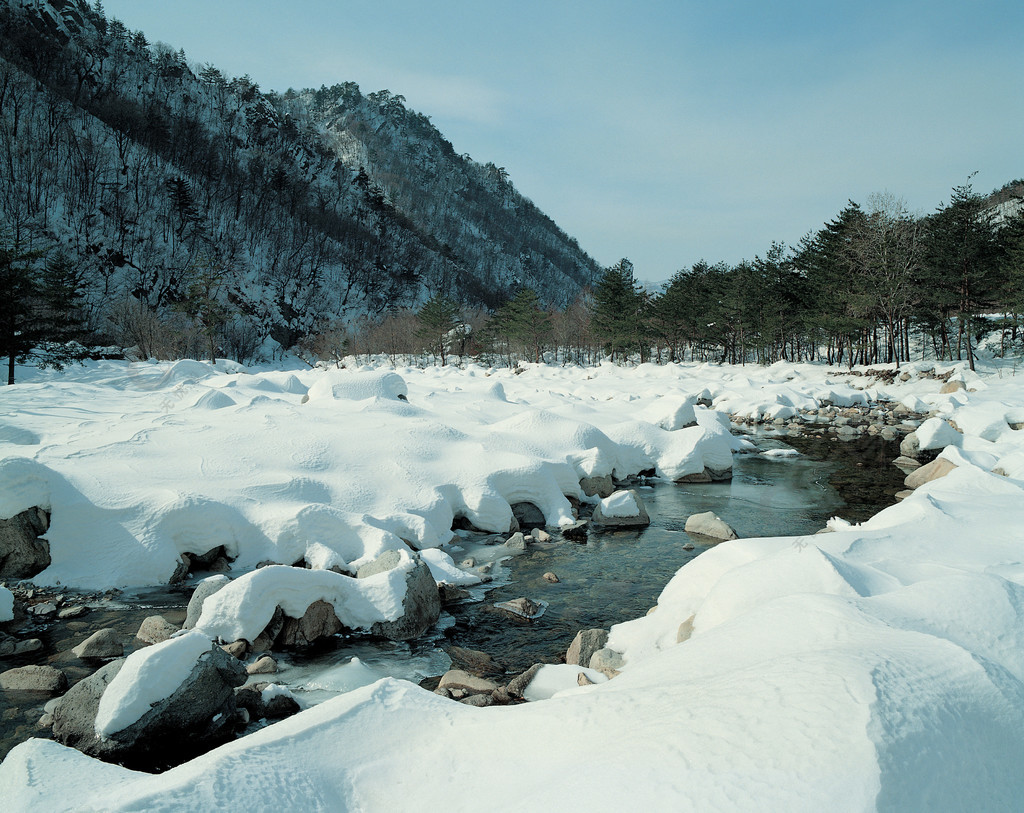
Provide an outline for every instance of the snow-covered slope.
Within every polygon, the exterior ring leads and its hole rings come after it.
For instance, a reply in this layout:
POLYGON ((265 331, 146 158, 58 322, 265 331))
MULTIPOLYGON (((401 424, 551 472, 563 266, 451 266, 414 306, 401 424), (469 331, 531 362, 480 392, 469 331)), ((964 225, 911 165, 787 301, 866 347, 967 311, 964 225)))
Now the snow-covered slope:
MULTIPOLYGON (((97 762, 49 741, 34 739, 15 748, 0 767, 0 791, 10 811, 47 809, 556 810, 1014 810, 1024 794, 1024 462, 1024 389, 1010 370, 979 376, 960 370, 968 389, 940 395, 941 381, 924 377, 866 390, 864 376, 834 376, 824 367, 782 364, 766 369, 686 366, 580 369, 533 367, 520 375, 480 369, 399 370, 405 393, 390 371, 230 372, 200 366, 98 364, 60 376, 36 373, 34 383, 5 390, 4 464, 30 474, 2 493, 24 494, 56 472, 84 498, 106 500, 104 512, 142 515, 133 493, 143 494, 150 527, 161 524, 153 479, 160 481, 171 529, 190 513, 173 490, 211 488, 255 528, 265 499, 285 513, 330 497, 368 508, 347 539, 382 540, 406 522, 406 533, 441 527, 456 503, 489 515, 465 496, 486 469, 503 472, 475 492, 504 502, 526 485, 549 494, 582 474, 658 460, 668 447, 632 416, 661 414, 658 399, 706 397, 748 415, 807 399, 917 399, 964 430, 958 446, 946 452, 958 467, 865 523, 814 536, 738 540, 715 546, 681 569, 664 590, 652 614, 612 628, 608 646, 623 654, 623 671, 611 680, 519 706, 472 709, 392 678, 364 686, 154 777, 97 762), (101 474, 122 458, 125 462, 94 489, 85 487, 86 471, 101 474), (230 492, 221 477, 260 486, 259 494, 230 492), (312 448, 306 424, 317 426, 321 444, 312 448), (330 474, 352 466, 352 480, 330 474)), ((670 438, 693 430, 657 430, 670 438)))

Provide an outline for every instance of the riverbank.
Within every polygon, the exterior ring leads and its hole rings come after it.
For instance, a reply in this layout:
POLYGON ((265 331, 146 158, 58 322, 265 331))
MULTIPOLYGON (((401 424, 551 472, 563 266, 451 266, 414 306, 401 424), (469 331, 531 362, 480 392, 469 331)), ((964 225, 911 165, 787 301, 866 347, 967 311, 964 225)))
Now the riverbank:
MULTIPOLYGON (((210 782, 227 783, 237 810, 280 798, 352 809, 437 806, 515 808, 527 797, 552 807, 682 806, 745 809, 956 809, 967 804, 1008 808, 1023 790, 1018 770, 1024 709, 1021 600, 1021 448, 1014 428, 1024 398, 1011 378, 964 376, 964 388, 943 394, 936 379, 915 378, 875 392, 826 378, 825 370, 775 366, 765 371, 678 368, 671 374, 642 369, 627 372, 535 370, 507 379, 506 403, 536 402, 599 420, 649 409, 671 387, 731 414, 741 414, 740 400, 763 413, 828 400, 903 401, 911 396, 964 431, 951 472, 859 526, 835 525, 831 534, 737 540, 714 547, 680 570, 664 589, 652 614, 612 628, 608 646, 624 659, 620 675, 598 686, 580 686, 546 701, 498 709, 472 709, 390 678, 361 688, 153 778, 129 773, 40 740, 18 746, 0 768, 0 785, 19 810, 36 804, 60 810, 61 788, 90 774, 104 782, 80 802, 110 809, 161 804, 183 807, 224 803, 210 782)), ((633 452, 672 463, 672 458, 638 440, 633 452)), ((444 373, 454 388, 471 382, 456 373, 444 373)))

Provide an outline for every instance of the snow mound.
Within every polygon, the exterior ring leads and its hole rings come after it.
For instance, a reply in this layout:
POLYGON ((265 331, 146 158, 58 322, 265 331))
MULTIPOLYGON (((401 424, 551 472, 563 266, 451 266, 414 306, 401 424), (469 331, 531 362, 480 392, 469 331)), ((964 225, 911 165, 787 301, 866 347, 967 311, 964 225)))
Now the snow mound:
POLYGON ((210 638, 231 641, 242 639, 252 641, 267 627, 278 605, 290 617, 301 618, 312 603, 321 599, 332 605, 338 618, 345 626, 355 629, 367 630, 376 622, 394 620, 400 616, 406 589, 405 576, 416 564, 407 551, 401 550, 398 564, 394 569, 361 579, 327 570, 310 570, 285 566, 267 566, 243 575, 206 599, 195 630, 210 638))
POLYGON ((101 695, 95 723, 97 737, 106 738, 138 721, 156 703, 171 695, 191 673, 198 659, 215 646, 209 637, 197 631, 192 631, 157 644, 137 650, 129 655, 121 669, 101 695))

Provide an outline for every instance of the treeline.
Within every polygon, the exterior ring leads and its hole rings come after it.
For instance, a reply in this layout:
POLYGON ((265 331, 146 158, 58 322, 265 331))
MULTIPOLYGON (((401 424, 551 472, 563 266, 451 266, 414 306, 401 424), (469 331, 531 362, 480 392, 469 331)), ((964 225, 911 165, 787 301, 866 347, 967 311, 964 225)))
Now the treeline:
POLYGON ((674 275, 658 294, 643 290, 628 259, 606 269, 596 285, 566 308, 545 308, 533 291, 525 288, 494 312, 462 311, 444 297, 435 297, 420 312, 392 311, 383 318, 317 332, 306 351, 338 360, 347 353, 397 357, 429 353, 444 364, 450 356, 476 356, 489 363, 515 365, 519 360, 591 363, 603 358, 640 361, 701 361, 768 364, 781 360, 852 364, 898 363, 924 354, 937 359, 974 361, 976 345, 983 335, 999 328, 1000 352, 1021 352, 1024 333, 1024 211, 1019 205, 1024 183, 1017 181, 986 197, 975 193, 969 183, 954 188, 949 202, 925 217, 914 216, 892 195, 873 196, 865 208, 852 201, 832 220, 791 247, 773 243, 764 255, 735 265, 702 261, 674 275))

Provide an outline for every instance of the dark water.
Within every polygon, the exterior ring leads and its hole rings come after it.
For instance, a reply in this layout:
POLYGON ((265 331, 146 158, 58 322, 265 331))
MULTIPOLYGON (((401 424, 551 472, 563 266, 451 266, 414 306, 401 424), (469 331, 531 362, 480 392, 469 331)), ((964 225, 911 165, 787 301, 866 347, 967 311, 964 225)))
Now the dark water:
POLYGON ((507 563, 511 570, 511 583, 493 589, 483 603, 465 603, 449 608, 457 622, 444 633, 450 642, 463 647, 482 650, 502 660, 512 672, 521 671, 536 662, 558 659, 580 629, 602 628, 646 614, 677 569, 707 548, 683 530, 688 515, 712 510, 735 529, 740 537, 812 534, 824 527, 828 519, 837 515, 851 521, 863 521, 893 501, 905 475, 890 463, 898 454, 898 445, 872 437, 840 442, 821 438, 780 438, 766 433, 753 439, 763 449, 789 445, 804 452, 801 457, 774 459, 754 454, 735 455, 732 482, 682 485, 660 482, 640 490, 653 522, 647 529, 592 534, 585 545, 563 542, 536 545, 507 563), (519 620, 491 605, 522 596, 549 603, 544 615, 532 621, 519 620), (561 581, 553 585, 542 578, 546 571, 554 572, 561 581))
MULTIPOLYGON (((651 526, 640 531, 593 533, 585 545, 561 540, 531 546, 527 552, 504 562, 511 579, 491 589, 481 601, 466 601, 449 607, 448 627, 415 642, 397 643, 336 639, 305 655, 285 655, 281 662, 291 666, 273 679, 299 689, 356 657, 379 673, 416 679, 445 672, 448 660, 438 647, 451 644, 487 652, 506 665, 510 673, 520 672, 536 662, 558 660, 580 629, 604 628, 645 614, 677 569, 707 548, 682 530, 688 515, 711 510, 733 526, 741 537, 814 534, 834 515, 860 522, 892 503, 905 475, 890 463, 898 454, 898 444, 871 438, 843 441, 765 433, 753 437, 762 449, 788 445, 801 451, 801 457, 774 459, 755 454, 735 455, 732 482, 679 485, 657 481, 639 489, 652 518, 651 526), (491 605, 522 596, 548 603, 544 615, 532 621, 517 619, 491 605), (550 570, 561 580, 553 585, 542 578, 550 570)), ((126 655, 141 644, 133 637, 146 616, 159 614, 180 626, 190 590, 164 587, 123 594, 114 605, 97 603, 88 615, 69 621, 28 622, 18 636, 40 638, 45 646, 40 652, 2 659, 0 670, 31 663, 47 663, 65 670, 72 685, 99 666, 82 662, 69 650, 97 630, 109 626, 122 635, 126 655)), ((37 725, 49 696, 24 692, 0 692, 0 759, 21 740, 50 733, 37 725)), ((325 700, 330 692, 308 692, 306 702, 325 700)))

